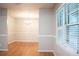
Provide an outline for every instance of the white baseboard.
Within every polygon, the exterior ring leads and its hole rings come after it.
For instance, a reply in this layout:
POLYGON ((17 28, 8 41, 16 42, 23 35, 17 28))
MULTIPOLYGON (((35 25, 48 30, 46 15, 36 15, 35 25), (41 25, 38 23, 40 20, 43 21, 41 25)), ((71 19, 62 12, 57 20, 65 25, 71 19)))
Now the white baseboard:
POLYGON ((38 43, 38 41, 32 41, 20 40, 14 40, 10 42, 7 43, 10 44, 14 42, 34 42, 38 43))
POLYGON ((54 50, 38 50, 38 52, 51 52, 55 55, 53 56, 56 56, 56 54, 54 50))
POLYGON ((53 52, 53 50, 38 50, 38 52, 53 52))
POLYGON ((39 42, 36 40, 37 41, 29 40, 14 40, 17 42, 39 42))
POLYGON ((56 38, 56 35, 41 35, 38 37, 52 37, 56 38))
POLYGON ((7 43, 10 44, 14 42, 16 41, 14 40, 10 42, 7 43))
POLYGON ((0 49, 0 51, 8 51, 8 49, 0 49))

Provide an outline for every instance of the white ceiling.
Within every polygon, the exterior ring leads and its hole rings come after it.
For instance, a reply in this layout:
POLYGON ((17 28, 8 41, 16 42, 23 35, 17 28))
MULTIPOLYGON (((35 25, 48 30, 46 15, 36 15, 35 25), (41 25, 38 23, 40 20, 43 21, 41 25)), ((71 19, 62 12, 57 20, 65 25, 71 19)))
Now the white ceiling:
POLYGON ((11 8, 52 8, 53 7, 55 3, 0 3, 0 7, 11 8))
POLYGON ((0 7, 4 8, 8 8, 9 10, 9 15, 15 18, 20 18, 33 17, 37 17, 38 19, 39 15, 39 8, 54 8, 54 5, 57 5, 54 3, 0 3, 0 7))

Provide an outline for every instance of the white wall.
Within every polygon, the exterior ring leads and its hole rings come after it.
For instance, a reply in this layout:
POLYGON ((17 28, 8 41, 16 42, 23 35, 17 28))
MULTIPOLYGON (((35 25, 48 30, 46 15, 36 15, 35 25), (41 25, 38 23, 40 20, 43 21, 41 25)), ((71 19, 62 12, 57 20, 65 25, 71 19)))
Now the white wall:
POLYGON ((16 30, 15 31, 15 37, 16 41, 27 42, 38 42, 39 29, 38 25, 39 21, 38 23, 38 18, 16 18, 15 21, 16 28, 15 26, 16 30))
POLYGON ((62 45, 63 44, 57 43, 57 47, 55 52, 56 56, 78 56, 70 47, 62 45))
POLYGON ((15 41, 15 37, 14 39, 15 35, 14 37, 15 31, 15 21, 13 17, 11 17, 10 13, 10 9, 8 9, 7 20, 8 32, 8 43, 11 43, 15 41))
POLYGON ((8 50, 8 40, 7 27, 7 9, 5 8, 0 8, 0 51, 4 51, 8 50))
POLYGON ((40 9, 39 12, 39 18, 40 28, 39 32, 40 30, 40 35, 56 35, 56 21, 54 19, 54 14, 53 9, 40 9))
POLYGON ((17 9, 10 9, 10 8, 8 9, 7 23, 8 23, 8 43, 16 42, 16 41, 21 41, 21 42, 38 42, 38 35, 39 33, 38 32, 39 32, 39 27, 38 27, 38 24, 39 22, 38 22, 38 15, 39 15, 39 13, 38 10, 28 10, 28 9, 20 10, 19 11, 17 9), (32 17, 29 18, 28 16, 30 16, 30 14, 33 15, 33 18, 32 17), (27 22, 31 22, 28 25, 27 22), (26 15, 27 15, 27 16, 26 15), (26 16, 26 17, 25 16, 26 16))
POLYGON ((39 49, 40 53, 42 50, 43 52, 48 51, 48 52, 51 51, 55 50, 56 44, 56 38, 55 40, 56 32, 56 20, 53 18, 55 18, 54 15, 55 17, 53 10, 54 9, 49 9, 43 8, 45 9, 40 9, 39 12, 39 30, 40 34, 39 41, 39 49))

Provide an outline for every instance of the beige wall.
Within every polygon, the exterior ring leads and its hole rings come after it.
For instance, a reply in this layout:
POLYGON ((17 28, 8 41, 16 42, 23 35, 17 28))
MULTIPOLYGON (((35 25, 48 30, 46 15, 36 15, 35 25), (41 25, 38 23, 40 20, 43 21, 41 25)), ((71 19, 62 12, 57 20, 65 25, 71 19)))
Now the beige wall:
POLYGON ((38 33, 39 35, 38 30, 39 32, 38 23, 38 18, 18 18, 16 19, 15 20, 15 26, 16 24, 15 30, 16 28, 15 33, 15 37, 16 41, 27 42, 38 42, 38 33))

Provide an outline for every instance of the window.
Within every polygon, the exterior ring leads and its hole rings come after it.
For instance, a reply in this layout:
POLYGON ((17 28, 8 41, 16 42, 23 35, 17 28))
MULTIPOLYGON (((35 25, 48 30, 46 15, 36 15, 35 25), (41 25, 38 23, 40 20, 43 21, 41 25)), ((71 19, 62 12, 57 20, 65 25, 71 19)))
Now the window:
POLYGON ((68 9, 69 13, 71 13, 78 9, 78 3, 71 3, 69 4, 68 5, 68 9))
POLYGON ((63 43, 63 30, 60 29, 58 32, 58 37, 60 42, 63 43))
POLYGON ((74 12, 70 14, 69 15, 69 22, 67 23, 72 24, 76 24, 78 20, 78 11, 74 12))
POLYGON ((78 22, 79 18, 78 20, 79 16, 79 12, 78 7, 79 7, 78 3, 67 3, 69 4, 64 4, 63 7, 62 7, 58 10, 59 14, 57 12, 57 17, 60 17, 56 19, 58 20, 58 24, 61 26, 58 26, 58 38, 63 45, 66 44, 75 51, 77 51, 75 52, 79 54, 79 20, 78 22))
POLYGON ((64 22, 63 24, 64 21, 62 21, 66 18, 64 18, 65 14, 64 8, 61 8, 59 12, 58 13, 57 20, 58 18, 58 27, 59 27, 63 26, 64 22))
POLYGON ((75 50, 77 50, 77 42, 79 35, 79 25, 69 25, 71 26, 67 26, 67 38, 69 46, 75 50))

